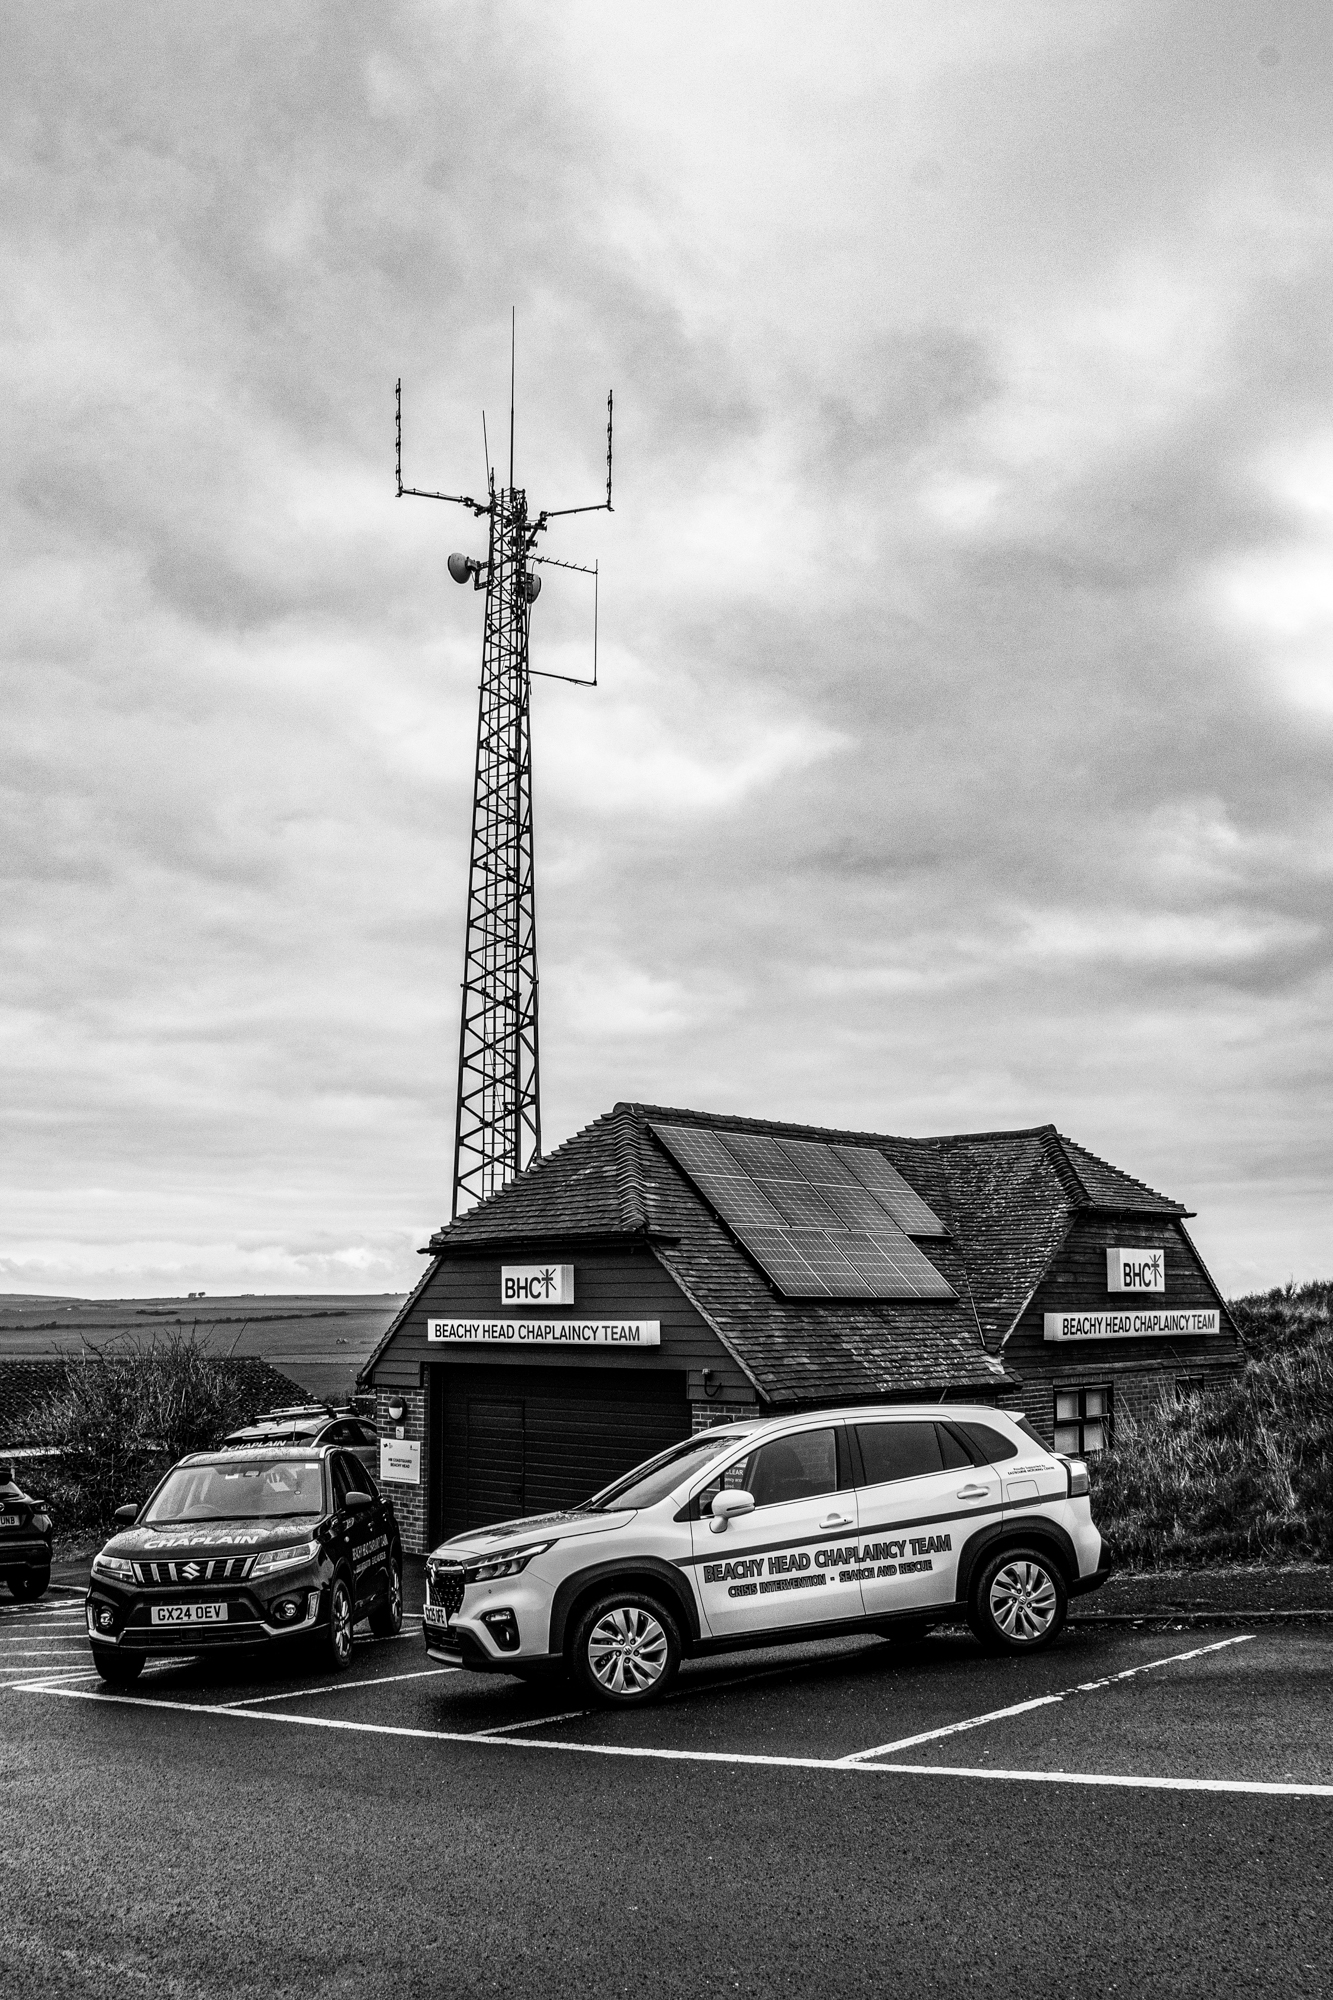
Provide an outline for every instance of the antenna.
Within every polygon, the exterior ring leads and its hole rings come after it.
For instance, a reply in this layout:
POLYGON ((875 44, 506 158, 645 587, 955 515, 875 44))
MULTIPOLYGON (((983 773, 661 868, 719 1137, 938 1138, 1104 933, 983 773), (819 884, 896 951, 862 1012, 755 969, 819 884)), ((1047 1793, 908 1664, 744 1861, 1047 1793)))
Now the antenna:
POLYGON ((458 504, 489 520, 487 556, 450 555, 447 567, 455 581, 486 592, 460 1025, 452 1200, 452 1215, 497 1192, 541 1155, 530 679, 540 677, 596 688, 599 608, 599 568, 535 554, 537 540, 557 517, 611 509, 613 400, 608 394, 606 501, 529 515, 526 493, 514 487, 516 309, 512 312, 509 487, 497 492, 482 412, 488 500, 404 486, 402 479, 402 383, 396 384, 396 489, 398 497, 420 497, 458 504), (541 589, 541 565, 592 576, 594 598, 592 680, 530 669, 528 648, 531 611, 541 589))

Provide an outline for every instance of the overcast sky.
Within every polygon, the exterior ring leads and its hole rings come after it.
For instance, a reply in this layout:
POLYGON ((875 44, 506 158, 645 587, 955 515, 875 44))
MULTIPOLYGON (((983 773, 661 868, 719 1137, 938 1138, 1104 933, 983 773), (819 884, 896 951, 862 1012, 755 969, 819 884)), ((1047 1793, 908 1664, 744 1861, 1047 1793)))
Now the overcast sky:
MULTIPOLYGON (((598 498, 608 386, 617 394, 616 512, 552 529, 547 553, 602 563, 600 691, 538 683, 534 711, 545 1135, 549 1146, 624 1097, 909 1134, 1047 1122, 1198 1210, 1197 1240, 1227 1291, 1332 1273, 1333 19, 1328 4, 1047 0, 691 5, 44 5, 0 16, 4 749, 0 764, 0 1084, 5 1104, 0 1289, 83 1293, 402 1288, 420 1275, 415 1249, 447 1214, 481 599, 449 582, 444 558, 485 544, 462 511, 394 497, 394 378, 404 379, 404 478, 457 491, 483 485, 481 410, 503 431, 511 304, 518 311, 518 479, 539 507, 598 498)), ((581 672, 591 631, 583 580, 551 572, 533 623, 534 666, 581 672)))

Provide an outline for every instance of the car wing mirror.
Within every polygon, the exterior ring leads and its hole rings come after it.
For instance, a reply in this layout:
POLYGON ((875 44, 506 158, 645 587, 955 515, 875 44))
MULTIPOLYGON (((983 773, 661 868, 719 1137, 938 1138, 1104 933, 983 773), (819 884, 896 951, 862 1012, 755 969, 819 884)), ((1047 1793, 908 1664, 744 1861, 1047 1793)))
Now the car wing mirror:
POLYGON ((113 1520, 118 1524, 124 1526, 132 1526, 138 1519, 140 1508, 137 1503, 127 1503, 117 1507, 114 1511, 113 1520))
POLYGON ((754 1512, 755 1502, 753 1494, 742 1489, 723 1489, 716 1494, 711 1504, 710 1530, 714 1533, 725 1533, 729 1519, 754 1512))
POLYGON ((359 1490, 353 1490, 348 1493, 344 1502, 345 1511, 352 1514, 357 1514, 365 1511, 373 1507, 374 1502, 371 1496, 359 1490))

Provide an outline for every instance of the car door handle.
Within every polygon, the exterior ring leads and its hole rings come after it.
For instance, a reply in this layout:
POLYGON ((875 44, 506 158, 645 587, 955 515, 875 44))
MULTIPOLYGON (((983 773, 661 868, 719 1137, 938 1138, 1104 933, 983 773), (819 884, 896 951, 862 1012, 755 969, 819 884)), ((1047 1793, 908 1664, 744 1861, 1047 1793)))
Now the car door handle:
POLYGON ((819 1522, 820 1528, 830 1528, 843 1527, 852 1525, 852 1517, 834 1513, 826 1516, 819 1522))
POLYGON ((957 1497, 964 1500, 985 1498, 991 1496, 994 1489, 987 1485, 972 1484, 958 1490, 957 1497))

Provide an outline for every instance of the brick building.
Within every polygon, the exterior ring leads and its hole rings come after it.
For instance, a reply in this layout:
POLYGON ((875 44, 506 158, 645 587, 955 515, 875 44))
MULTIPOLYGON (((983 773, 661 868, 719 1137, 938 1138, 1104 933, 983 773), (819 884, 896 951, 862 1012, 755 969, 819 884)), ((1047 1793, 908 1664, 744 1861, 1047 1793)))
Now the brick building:
POLYGON ((393 1493, 409 1548, 421 1549, 469 1525, 568 1505, 691 1429, 744 1416, 857 1403, 964 1400, 1018 1407, 1059 1450, 1096 1450, 1112 1437, 1116 1413, 1235 1370, 1241 1360, 1235 1328, 1184 1227, 1189 1211, 1046 1127, 912 1140, 622 1103, 430 1240, 427 1269, 364 1370, 382 1434, 398 1445, 393 1493))

